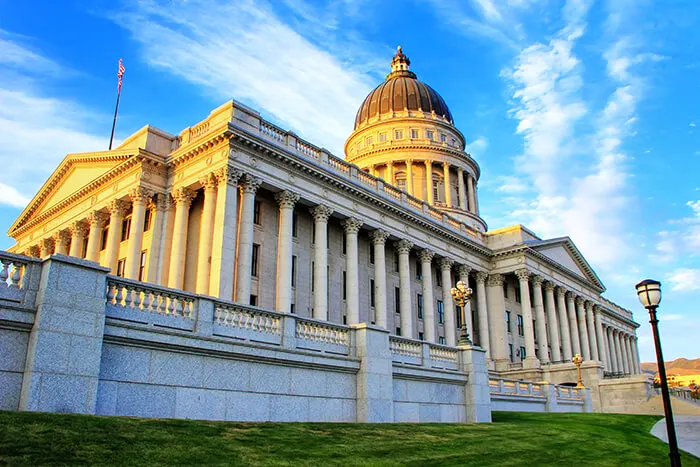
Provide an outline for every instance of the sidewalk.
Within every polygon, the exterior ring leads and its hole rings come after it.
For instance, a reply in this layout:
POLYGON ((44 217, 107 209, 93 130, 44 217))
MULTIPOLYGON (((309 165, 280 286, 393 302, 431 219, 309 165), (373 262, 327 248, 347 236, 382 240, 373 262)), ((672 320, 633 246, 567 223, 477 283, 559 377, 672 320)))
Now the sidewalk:
MULTIPOLYGON (((700 415, 674 415, 674 420, 679 448, 700 458, 700 415)), ((651 434, 665 442, 668 442, 667 436, 665 419, 662 419, 652 427, 651 434)))

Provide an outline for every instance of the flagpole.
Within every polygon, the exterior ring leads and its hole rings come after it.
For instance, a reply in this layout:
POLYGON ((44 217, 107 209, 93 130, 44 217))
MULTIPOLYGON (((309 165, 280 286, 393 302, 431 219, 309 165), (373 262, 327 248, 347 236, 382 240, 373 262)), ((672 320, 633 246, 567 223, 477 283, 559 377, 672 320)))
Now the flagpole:
POLYGON ((117 97, 116 104, 113 121, 110 140, 109 145, 109 150, 113 149, 112 148, 114 135, 119 105, 121 91, 121 87, 119 87, 117 97))

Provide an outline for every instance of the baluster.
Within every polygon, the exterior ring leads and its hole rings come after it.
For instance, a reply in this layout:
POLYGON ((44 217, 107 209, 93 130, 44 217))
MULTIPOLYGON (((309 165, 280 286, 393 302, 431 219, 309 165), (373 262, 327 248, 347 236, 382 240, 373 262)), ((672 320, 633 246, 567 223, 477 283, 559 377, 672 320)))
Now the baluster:
POLYGON ((115 304, 115 305, 119 306, 123 306, 123 287, 118 284, 115 284, 116 291, 115 304))
POLYGON ((144 289, 144 294, 142 304, 142 308, 143 310, 148 312, 152 312, 151 302, 151 293, 148 289, 144 289))
POLYGON ((173 315, 175 311, 174 297, 172 295, 168 294, 164 294, 164 299, 167 299, 168 303, 166 310, 167 310, 166 314, 173 315))
POLYGON ((232 309, 234 310, 230 310, 231 316, 231 325, 234 327, 244 328, 243 321, 243 317, 244 317, 241 311, 237 309, 232 309))
POLYGON ((6 282, 9 276, 8 269, 10 264, 10 260, 1 260, 2 267, 0 270, 0 288, 5 288, 8 286, 7 282, 6 282))
POLYGON ((174 297, 175 299, 175 310, 174 312, 176 316, 183 316, 183 306, 182 299, 179 297, 174 297))
POLYGON ((133 308, 133 303, 134 299, 133 295, 134 291, 134 287, 130 285, 128 286, 127 287, 127 291, 125 297, 125 306, 128 308, 133 308))
POLYGON ((142 302, 141 297, 141 289, 139 288, 134 288, 133 304, 133 308, 138 309, 142 308, 140 306, 142 302))
POLYGON ((110 283, 107 284, 106 299, 106 303, 109 304, 113 304, 115 295, 114 290, 114 285, 110 283))
POLYGON ((10 278, 10 283, 9 288, 20 288, 20 283, 24 273, 25 267, 21 264, 13 263, 13 271, 10 278))

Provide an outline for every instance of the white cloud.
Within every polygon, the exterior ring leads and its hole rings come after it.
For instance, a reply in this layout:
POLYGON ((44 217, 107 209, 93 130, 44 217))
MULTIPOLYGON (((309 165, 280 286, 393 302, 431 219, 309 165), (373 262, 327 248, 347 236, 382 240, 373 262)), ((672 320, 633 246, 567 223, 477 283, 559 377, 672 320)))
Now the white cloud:
MULTIPOLYGON (((375 81, 364 72, 366 64, 353 66, 357 61, 352 55, 352 48, 342 49, 343 58, 337 58, 323 47, 308 40, 279 18, 268 4, 244 0, 233 3, 215 0, 198 0, 165 2, 145 0, 133 3, 131 12, 120 14, 115 20, 133 33, 133 38, 141 45, 143 58, 149 65, 173 74, 202 88, 207 93, 220 100, 235 98, 271 114, 284 125, 299 133, 301 137, 327 146, 340 156, 358 107, 375 81)), ((320 25, 315 22, 310 25, 316 29, 320 25)), ((302 19, 310 14, 305 10, 302 19)), ((388 58, 384 63, 388 70, 388 58)))
POLYGON ((680 268, 671 272, 667 277, 667 281, 671 283, 672 287, 671 290, 680 292, 700 290, 700 269, 680 268))
POLYGON ((477 158, 483 155, 488 147, 488 141, 484 136, 479 136, 465 146, 465 151, 473 156, 477 158))

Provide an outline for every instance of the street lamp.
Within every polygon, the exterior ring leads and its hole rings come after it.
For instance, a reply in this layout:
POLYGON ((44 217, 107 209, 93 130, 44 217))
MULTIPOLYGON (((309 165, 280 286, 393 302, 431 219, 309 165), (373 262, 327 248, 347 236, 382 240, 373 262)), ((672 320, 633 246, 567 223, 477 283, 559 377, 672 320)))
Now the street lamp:
POLYGON ((635 286, 637 291, 638 297, 642 305, 649 311, 650 319, 654 340, 662 392, 662 396, 664 408, 669 446, 669 455, 672 467, 681 466, 680 455, 678 448, 670 398, 664 362, 658 329, 658 320, 656 314, 657 309, 661 299, 661 284, 657 281, 649 279, 642 281, 635 286))
POLYGON ((576 365, 577 369, 577 377, 578 381, 576 387, 577 388, 585 388, 582 381, 581 370, 581 365, 583 361, 583 359, 580 354, 577 354, 573 357, 572 362, 576 365))
POLYGON ((466 323, 465 310, 465 306, 469 301, 472 294, 472 289, 468 287, 464 281, 458 281, 455 287, 451 288, 451 294, 461 311, 461 323, 460 338, 458 342, 459 346, 468 345, 472 345, 472 341, 469 337, 466 323))

